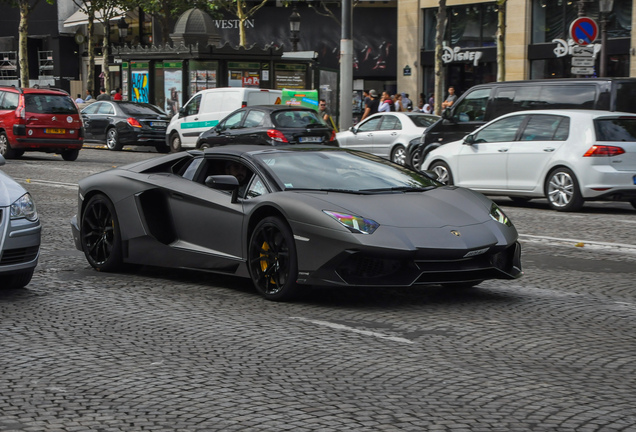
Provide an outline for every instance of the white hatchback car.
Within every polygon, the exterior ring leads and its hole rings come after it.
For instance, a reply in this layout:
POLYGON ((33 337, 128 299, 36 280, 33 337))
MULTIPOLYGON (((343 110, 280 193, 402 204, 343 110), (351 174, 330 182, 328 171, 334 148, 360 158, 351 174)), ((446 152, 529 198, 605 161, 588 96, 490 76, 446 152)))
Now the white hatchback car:
POLYGON ((636 115, 627 113, 585 110, 538 110, 517 112, 502 116, 486 124, 461 140, 446 144, 430 152, 422 163, 422 169, 434 171, 443 183, 471 188, 487 195, 505 195, 516 201, 525 201, 535 198, 547 198, 550 207, 559 211, 578 211, 586 200, 610 200, 629 201, 636 209, 636 115))
POLYGON ((373 115, 348 130, 336 134, 336 138, 340 147, 360 150, 380 156, 402 165, 406 163, 406 148, 412 139, 421 137, 426 128, 436 122, 441 117, 428 114, 412 112, 381 112, 373 115))

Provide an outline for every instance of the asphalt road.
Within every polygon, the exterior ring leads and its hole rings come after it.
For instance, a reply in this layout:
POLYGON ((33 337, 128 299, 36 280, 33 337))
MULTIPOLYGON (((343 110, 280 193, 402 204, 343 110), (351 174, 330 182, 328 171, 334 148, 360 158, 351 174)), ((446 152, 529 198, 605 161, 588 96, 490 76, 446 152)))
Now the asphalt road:
POLYGON ((248 281, 231 277, 146 267, 126 273, 106 274, 95 272, 72 243, 69 221, 76 211, 76 183, 82 176, 157 155, 144 150, 115 152, 85 148, 76 162, 65 162, 59 156, 31 153, 0 168, 20 181, 35 197, 44 228, 41 259, 32 283, 25 289, 0 293, 0 431, 334 431, 636 431, 636 210, 624 203, 589 204, 578 214, 551 212, 541 200, 517 207, 506 199, 498 200, 521 234, 525 277, 514 281, 487 281, 474 290, 456 292, 434 287, 391 289, 310 290, 299 302, 283 304, 261 300, 248 281))

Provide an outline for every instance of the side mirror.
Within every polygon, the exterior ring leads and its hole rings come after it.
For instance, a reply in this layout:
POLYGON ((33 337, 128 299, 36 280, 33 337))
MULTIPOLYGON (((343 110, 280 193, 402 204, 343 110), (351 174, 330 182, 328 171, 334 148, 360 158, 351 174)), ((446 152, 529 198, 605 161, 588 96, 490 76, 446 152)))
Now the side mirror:
POLYGON ((180 118, 185 117, 186 113, 185 115, 185 108, 183 107, 179 109, 178 113, 178 117, 180 118))
POLYGON ((357 130, 356 126, 351 126, 349 129, 349 131, 353 133, 353 134, 357 134, 357 130))
POLYGON ((235 204, 238 200, 238 196, 239 184, 238 180, 235 176, 229 175, 215 175, 209 176, 205 179, 205 185, 213 189, 218 190, 227 191, 231 191, 231 202, 235 204))
POLYGON ((471 134, 469 134, 464 138, 463 143, 465 145, 471 145, 475 143, 475 136, 471 134))

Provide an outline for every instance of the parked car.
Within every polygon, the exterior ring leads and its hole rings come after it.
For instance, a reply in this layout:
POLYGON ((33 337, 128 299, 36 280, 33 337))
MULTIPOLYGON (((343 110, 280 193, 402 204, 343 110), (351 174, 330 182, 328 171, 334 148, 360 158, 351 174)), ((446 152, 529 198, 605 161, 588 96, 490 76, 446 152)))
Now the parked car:
POLYGON ((423 168, 436 172, 439 180, 447 184, 467 187, 489 195, 507 195, 517 202, 546 197, 551 208, 560 211, 575 211, 580 209, 587 200, 612 200, 629 201, 636 209, 636 114, 589 110, 539 110, 511 113, 494 120, 459 141, 447 144, 430 152, 423 163, 423 168))
MULTIPOLYGON (((41 236, 41 226, 34 200, 26 190, 2 171, 0 171, 0 289, 9 289, 25 287, 30 281, 38 262, 41 236)), ((0 166, 5 165, 5 158, 0 154, 0 166)))
POLYGON ((222 145, 235 144, 276 145, 315 143, 316 144, 336 145, 335 133, 313 109, 280 105, 259 105, 238 109, 224 119, 215 127, 201 134, 197 141, 196 148, 201 149, 222 145))
POLYGON ((194 148, 200 134, 216 126, 224 118, 237 109, 257 105, 280 104, 282 91, 265 89, 232 87, 223 87, 199 91, 191 97, 171 120, 167 130, 165 139, 167 144, 173 152, 179 151, 183 148, 194 148))
POLYGON ((307 286, 403 286, 438 284, 451 288, 471 287, 487 279, 515 279, 522 275, 518 234, 514 226, 497 205, 483 195, 466 189, 445 187, 428 176, 367 153, 333 147, 296 145, 281 147, 245 146, 224 146, 167 155, 90 176, 79 181, 77 215, 70 221, 76 247, 83 251, 90 265, 100 271, 118 271, 125 263, 200 270, 251 278, 256 290, 268 300, 289 300, 307 286))
POLYGON ((166 153, 170 150, 165 141, 166 128, 170 120, 169 116, 157 106, 146 103, 139 103, 128 101, 96 101, 83 109, 81 113, 84 124, 85 136, 86 141, 105 142, 109 150, 120 151, 125 145, 154 146, 160 153, 166 153))
POLYGON ((505 114, 518 111, 544 109, 585 109, 636 113, 636 78, 570 78, 540 80, 495 82, 473 86, 459 97, 453 105, 442 113, 442 118, 426 130, 420 140, 414 140, 407 148, 407 160, 410 166, 418 168, 428 152, 446 143, 459 140, 486 123, 505 114))
POLYGON ((411 140, 417 138, 419 139, 426 129, 438 120, 438 116, 428 114, 411 112, 381 112, 373 115, 348 130, 337 133, 336 137, 340 147, 361 150, 389 159, 404 166, 406 162, 406 147, 411 140))
POLYGON ((23 88, 11 86, 0 86, 0 155, 7 159, 17 158, 22 156, 26 151, 36 151, 61 154, 64 160, 71 161, 76 160, 83 145, 82 124, 77 107, 66 91, 50 88, 23 88))

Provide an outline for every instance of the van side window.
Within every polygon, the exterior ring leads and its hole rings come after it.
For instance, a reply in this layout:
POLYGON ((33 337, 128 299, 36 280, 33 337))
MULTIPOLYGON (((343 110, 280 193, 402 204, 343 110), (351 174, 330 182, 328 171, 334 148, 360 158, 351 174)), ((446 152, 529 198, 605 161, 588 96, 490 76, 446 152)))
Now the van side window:
POLYGON ((636 113, 636 83, 630 82, 620 82, 616 84, 616 94, 615 111, 624 112, 636 113))
POLYGON ((483 121, 491 89, 487 88, 488 89, 481 89, 468 93, 457 105, 453 112, 453 120, 457 122, 464 122, 483 121))
POLYGON ((596 97, 596 87, 589 85, 547 85, 542 87, 540 95, 541 109, 594 109, 596 97))
POLYGON ((569 127, 564 127, 569 125, 569 119, 561 116, 545 115, 531 115, 529 120, 521 135, 520 140, 523 141, 541 141, 564 140, 568 137, 569 127))
POLYGON ((184 108, 186 117, 187 116, 198 114, 201 101, 201 94, 199 94, 189 101, 184 108))

